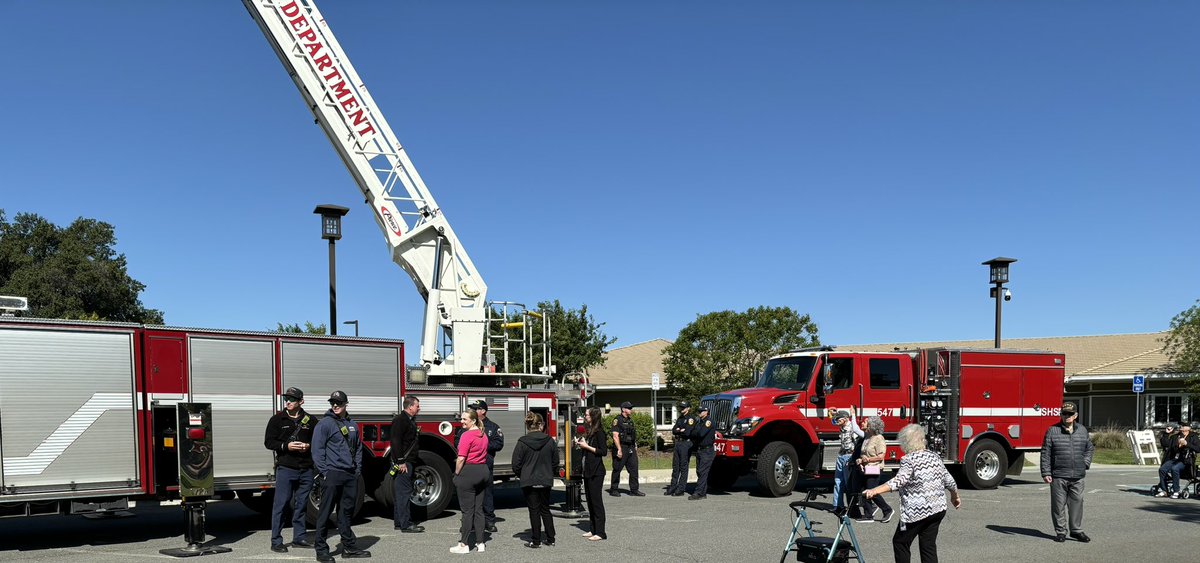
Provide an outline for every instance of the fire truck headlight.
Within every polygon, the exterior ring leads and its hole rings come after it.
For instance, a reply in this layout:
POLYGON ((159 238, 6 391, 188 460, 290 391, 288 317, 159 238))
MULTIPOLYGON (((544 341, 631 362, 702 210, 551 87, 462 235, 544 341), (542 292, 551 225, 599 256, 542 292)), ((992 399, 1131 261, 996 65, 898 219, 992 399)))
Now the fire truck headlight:
POLYGON ((758 426, 762 422, 762 417, 751 417, 737 420, 732 424, 728 433, 727 434, 731 436, 739 436, 748 433, 758 426))

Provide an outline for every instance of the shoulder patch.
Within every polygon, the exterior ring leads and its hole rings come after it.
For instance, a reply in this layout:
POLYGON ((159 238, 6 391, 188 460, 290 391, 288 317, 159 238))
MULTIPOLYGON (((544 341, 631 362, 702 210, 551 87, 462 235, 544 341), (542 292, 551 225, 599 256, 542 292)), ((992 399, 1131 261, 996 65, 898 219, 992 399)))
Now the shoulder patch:
POLYGON ((686 420, 688 425, 693 425, 695 424, 695 420, 690 418, 686 420))
POLYGON ((503 435, 501 429, 497 428, 495 432, 497 435, 501 436, 503 435))
POLYGON ((712 424, 711 421, 707 421, 706 419, 705 423, 705 427, 711 427, 712 424))
POLYGON ((615 427, 619 426, 618 425, 618 421, 615 417, 613 420, 612 426, 615 427))

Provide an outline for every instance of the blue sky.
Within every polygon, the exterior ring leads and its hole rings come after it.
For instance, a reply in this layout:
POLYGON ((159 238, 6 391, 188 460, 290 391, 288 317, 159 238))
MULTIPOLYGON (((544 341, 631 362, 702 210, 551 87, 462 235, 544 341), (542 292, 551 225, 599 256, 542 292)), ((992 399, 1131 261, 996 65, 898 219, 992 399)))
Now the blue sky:
MULTIPOLYGON (((620 345, 673 336, 700 313, 761 305, 788 306, 812 315, 826 344, 991 338, 994 313, 982 260, 1011 255, 1013 300, 1004 307, 1005 337, 1156 332, 1200 297, 1196 226, 1200 139, 1200 5, 1187 2, 714 2, 457 1, 322 2, 323 13, 488 283, 491 298, 528 302, 557 298, 573 308, 585 303, 620 345)), ((38 213, 61 225, 83 215, 113 223, 132 275, 148 286, 142 300, 177 325, 247 329, 328 318, 326 249, 313 208, 325 202, 350 207, 338 251, 339 320, 358 319, 364 335, 418 340, 422 303, 408 278, 392 263, 368 208, 241 2, 0 2, 6 68, 0 75, 0 209, 38 213)))

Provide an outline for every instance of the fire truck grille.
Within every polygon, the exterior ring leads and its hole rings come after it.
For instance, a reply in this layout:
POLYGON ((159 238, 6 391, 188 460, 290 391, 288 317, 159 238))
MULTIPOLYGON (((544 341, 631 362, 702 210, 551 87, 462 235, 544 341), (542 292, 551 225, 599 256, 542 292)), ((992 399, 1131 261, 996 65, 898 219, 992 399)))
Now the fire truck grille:
POLYGON ((709 416, 714 422, 718 431, 724 432, 728 431, 735 418, 732 409, 732 399, 718 398, 720 399, 705 399, 701 401, 701 406, 708 407, 710 411, 709 416))

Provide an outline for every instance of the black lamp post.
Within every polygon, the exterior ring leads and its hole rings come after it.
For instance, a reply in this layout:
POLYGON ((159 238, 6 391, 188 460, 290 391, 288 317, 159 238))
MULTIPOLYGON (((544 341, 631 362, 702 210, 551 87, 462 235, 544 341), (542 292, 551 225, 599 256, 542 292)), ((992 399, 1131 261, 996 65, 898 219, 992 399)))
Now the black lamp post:
POLYGON ((1001 329, 1002 301, 1011 300, 1011 292, 1002 286, 1009 281, 1009 265, 1017 261, 1015 258, 998 257, 981 263, 990 267, 990 283, 994 285, 990 290, 990 296, 996 300, 995 332, 995 348, 1001 348, 1001 329))
POLYGON ((318 205, 313 212, 322 216, 322 238, 329 240, 329 274, 330 296, 330 321, 329 325, 331 335, 337 335, 336 306, 335 241, 341 238, 341 218, 348 213, 349 209, 345 207, 332 205, 318 205))
POLYGON ((359 336, 359 320, 350 320, 348 321, 344 321, 343 324, 352 325, 354 326, 355 332, 354 334, 356 337, 359 336))

